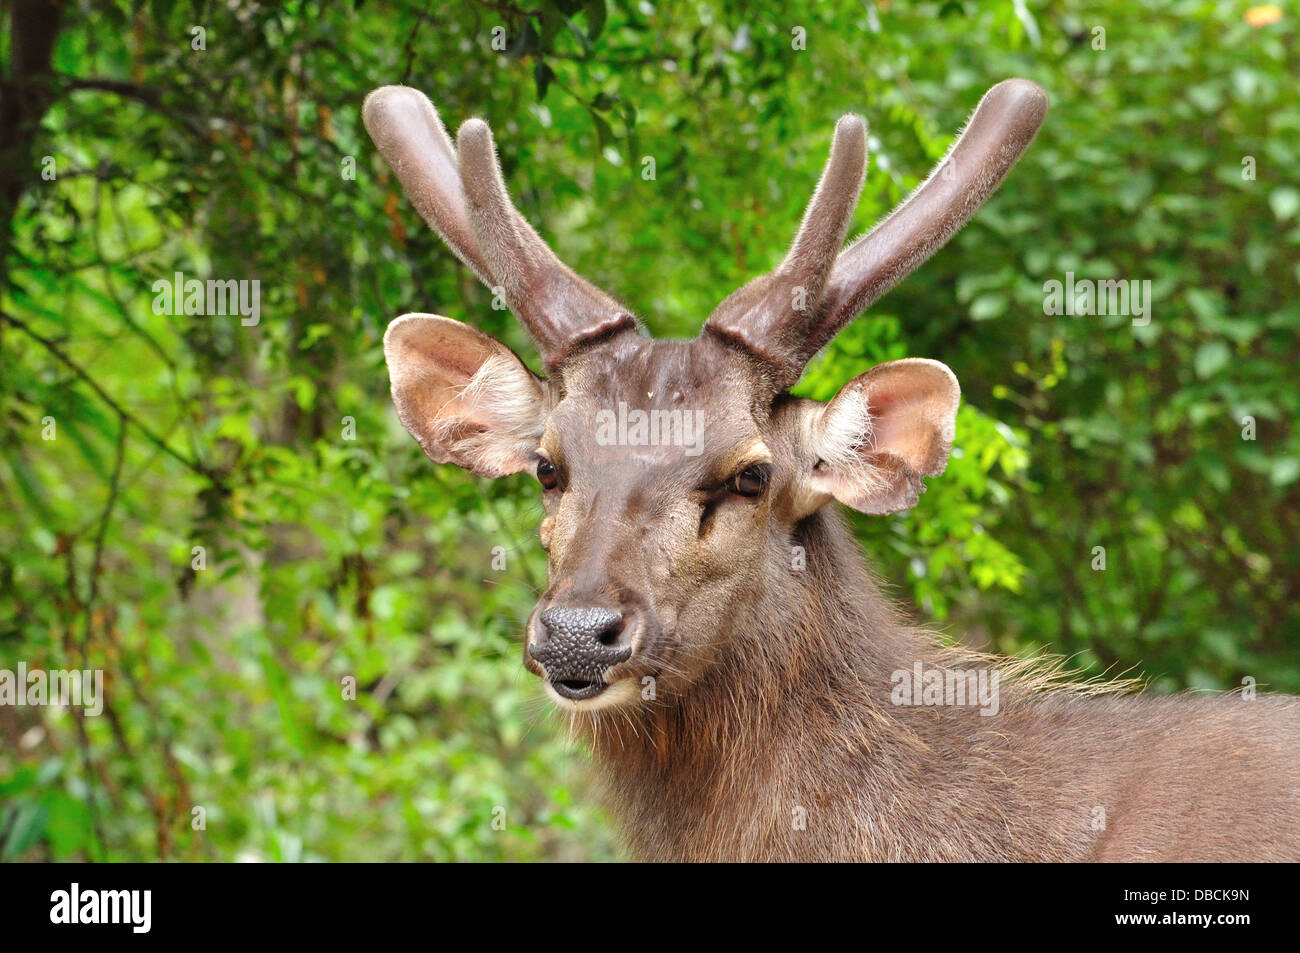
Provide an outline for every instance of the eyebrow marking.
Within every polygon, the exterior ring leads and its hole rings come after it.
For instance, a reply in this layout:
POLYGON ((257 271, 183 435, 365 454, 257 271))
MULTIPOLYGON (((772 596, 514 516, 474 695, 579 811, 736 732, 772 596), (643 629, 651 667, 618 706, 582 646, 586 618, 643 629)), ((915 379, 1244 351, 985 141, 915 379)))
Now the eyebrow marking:
POLYGON ((561 453, 560 441, 549 419, 540 440, 537 449, 554 463, 558 463, 561 453))
POLYGON ((741 445, 721 459, 715 471, 719 480, 726 480, 736 473, 749 467, 764 464, 771 464, 773 459, 770 451, 760 438, 755 437, 751 442, 741 445))

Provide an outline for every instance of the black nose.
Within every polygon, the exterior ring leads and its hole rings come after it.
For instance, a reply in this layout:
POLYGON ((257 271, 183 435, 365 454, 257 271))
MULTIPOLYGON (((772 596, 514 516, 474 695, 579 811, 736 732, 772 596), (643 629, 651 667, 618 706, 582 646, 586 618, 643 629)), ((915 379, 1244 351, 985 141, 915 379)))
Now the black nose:
POLYGON ((548 680, 557 693, 575 700, 594 697, 606 688, 603 676, 607 669, 631 657, 630 639, 621 614, 604 608, 553 606, 543 611, 538 617, 538 638, 528 649, 535 660, 545 667, 548 680))

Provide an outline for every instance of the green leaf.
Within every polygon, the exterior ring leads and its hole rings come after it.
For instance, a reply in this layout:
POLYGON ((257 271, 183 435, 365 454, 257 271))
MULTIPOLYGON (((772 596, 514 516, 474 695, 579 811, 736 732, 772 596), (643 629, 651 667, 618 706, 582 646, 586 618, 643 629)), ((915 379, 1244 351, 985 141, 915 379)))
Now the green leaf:
POLYGON ((538 102, 544 100, 547 92, 552 81, 556 78, 556 74, 544 60, 538 58, 534 67, 534 78, 538 102))
POLYGON ((1231 356, 1228 346, 1222 341, 1214 340, 1203 343, 1197 350, 1194 361, 1194 365, 1197 376, 1203 379, 1211 377, 1227 365, 1231 356))
POLYGON ((607 14, 606 5, 606 0, 583 0, 583 6, 586 13, 587 25, 586 34, 589 40, 595 41, 605 27, 607 14))
POLYGON ((1274 485, 1281 487, 1294 482, 1300 477, 1300 457, 1286 457, 1277 459, 1274 463, 1271 475, 1271 480, 1274 485))
POLYGON ((1269 204, 1275 216, 1280 222, 1295 217, 1300 210, 1300 190, 1290 187, 1280 187, 1272 191, 1269 196, 1269 204))
POLYGON ((984 293, 977 296, 970 305, 969 312, 972 319, 978 321, 988 320, 999 316, 1006 312, 1007 300, 1004 295, 997 293, 984 293))
POLYGON ((598 149, 603 152, 607 148, 612 147, 615 141, 615 137, 611 126, 605 119, 593 110, 590 114, 597 131, 598 139, 598 149))

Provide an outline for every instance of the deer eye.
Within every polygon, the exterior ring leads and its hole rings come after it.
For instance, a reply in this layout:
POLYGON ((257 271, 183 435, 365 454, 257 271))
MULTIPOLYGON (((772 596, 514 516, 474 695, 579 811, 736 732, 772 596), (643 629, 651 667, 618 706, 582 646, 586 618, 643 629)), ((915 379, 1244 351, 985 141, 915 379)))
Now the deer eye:
POLYGON ((748 468, 734 476, 728 483, 728 488, 732 493, 749 498, 757 498, 767 489, 769 474, 768 467, 755 466, 748 468))
POLYGON ((558 484, 558 472, 553 463, 545 459, 540 459, 537 464, 536 473, 537 478, 544 490, 554 490, 558 484))

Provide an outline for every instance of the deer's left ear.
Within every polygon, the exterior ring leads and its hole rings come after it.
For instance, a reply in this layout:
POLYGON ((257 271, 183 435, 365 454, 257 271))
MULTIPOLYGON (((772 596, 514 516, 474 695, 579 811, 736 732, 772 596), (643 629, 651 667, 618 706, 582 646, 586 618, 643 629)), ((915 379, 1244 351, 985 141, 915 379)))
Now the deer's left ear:
POLYGON ((933 360, 910 358, 882 364, 853 379, 813 416, 807 433, 816 462, 809 479, 808 510, 813 509, 832 496, 856 510, 871 514, 884 514, 912 508, 925 488, 921 477, 939 475, 944 471, 953 440, 955 419, 960 400, 960 390, 955 374, 945 365, 933 360))

